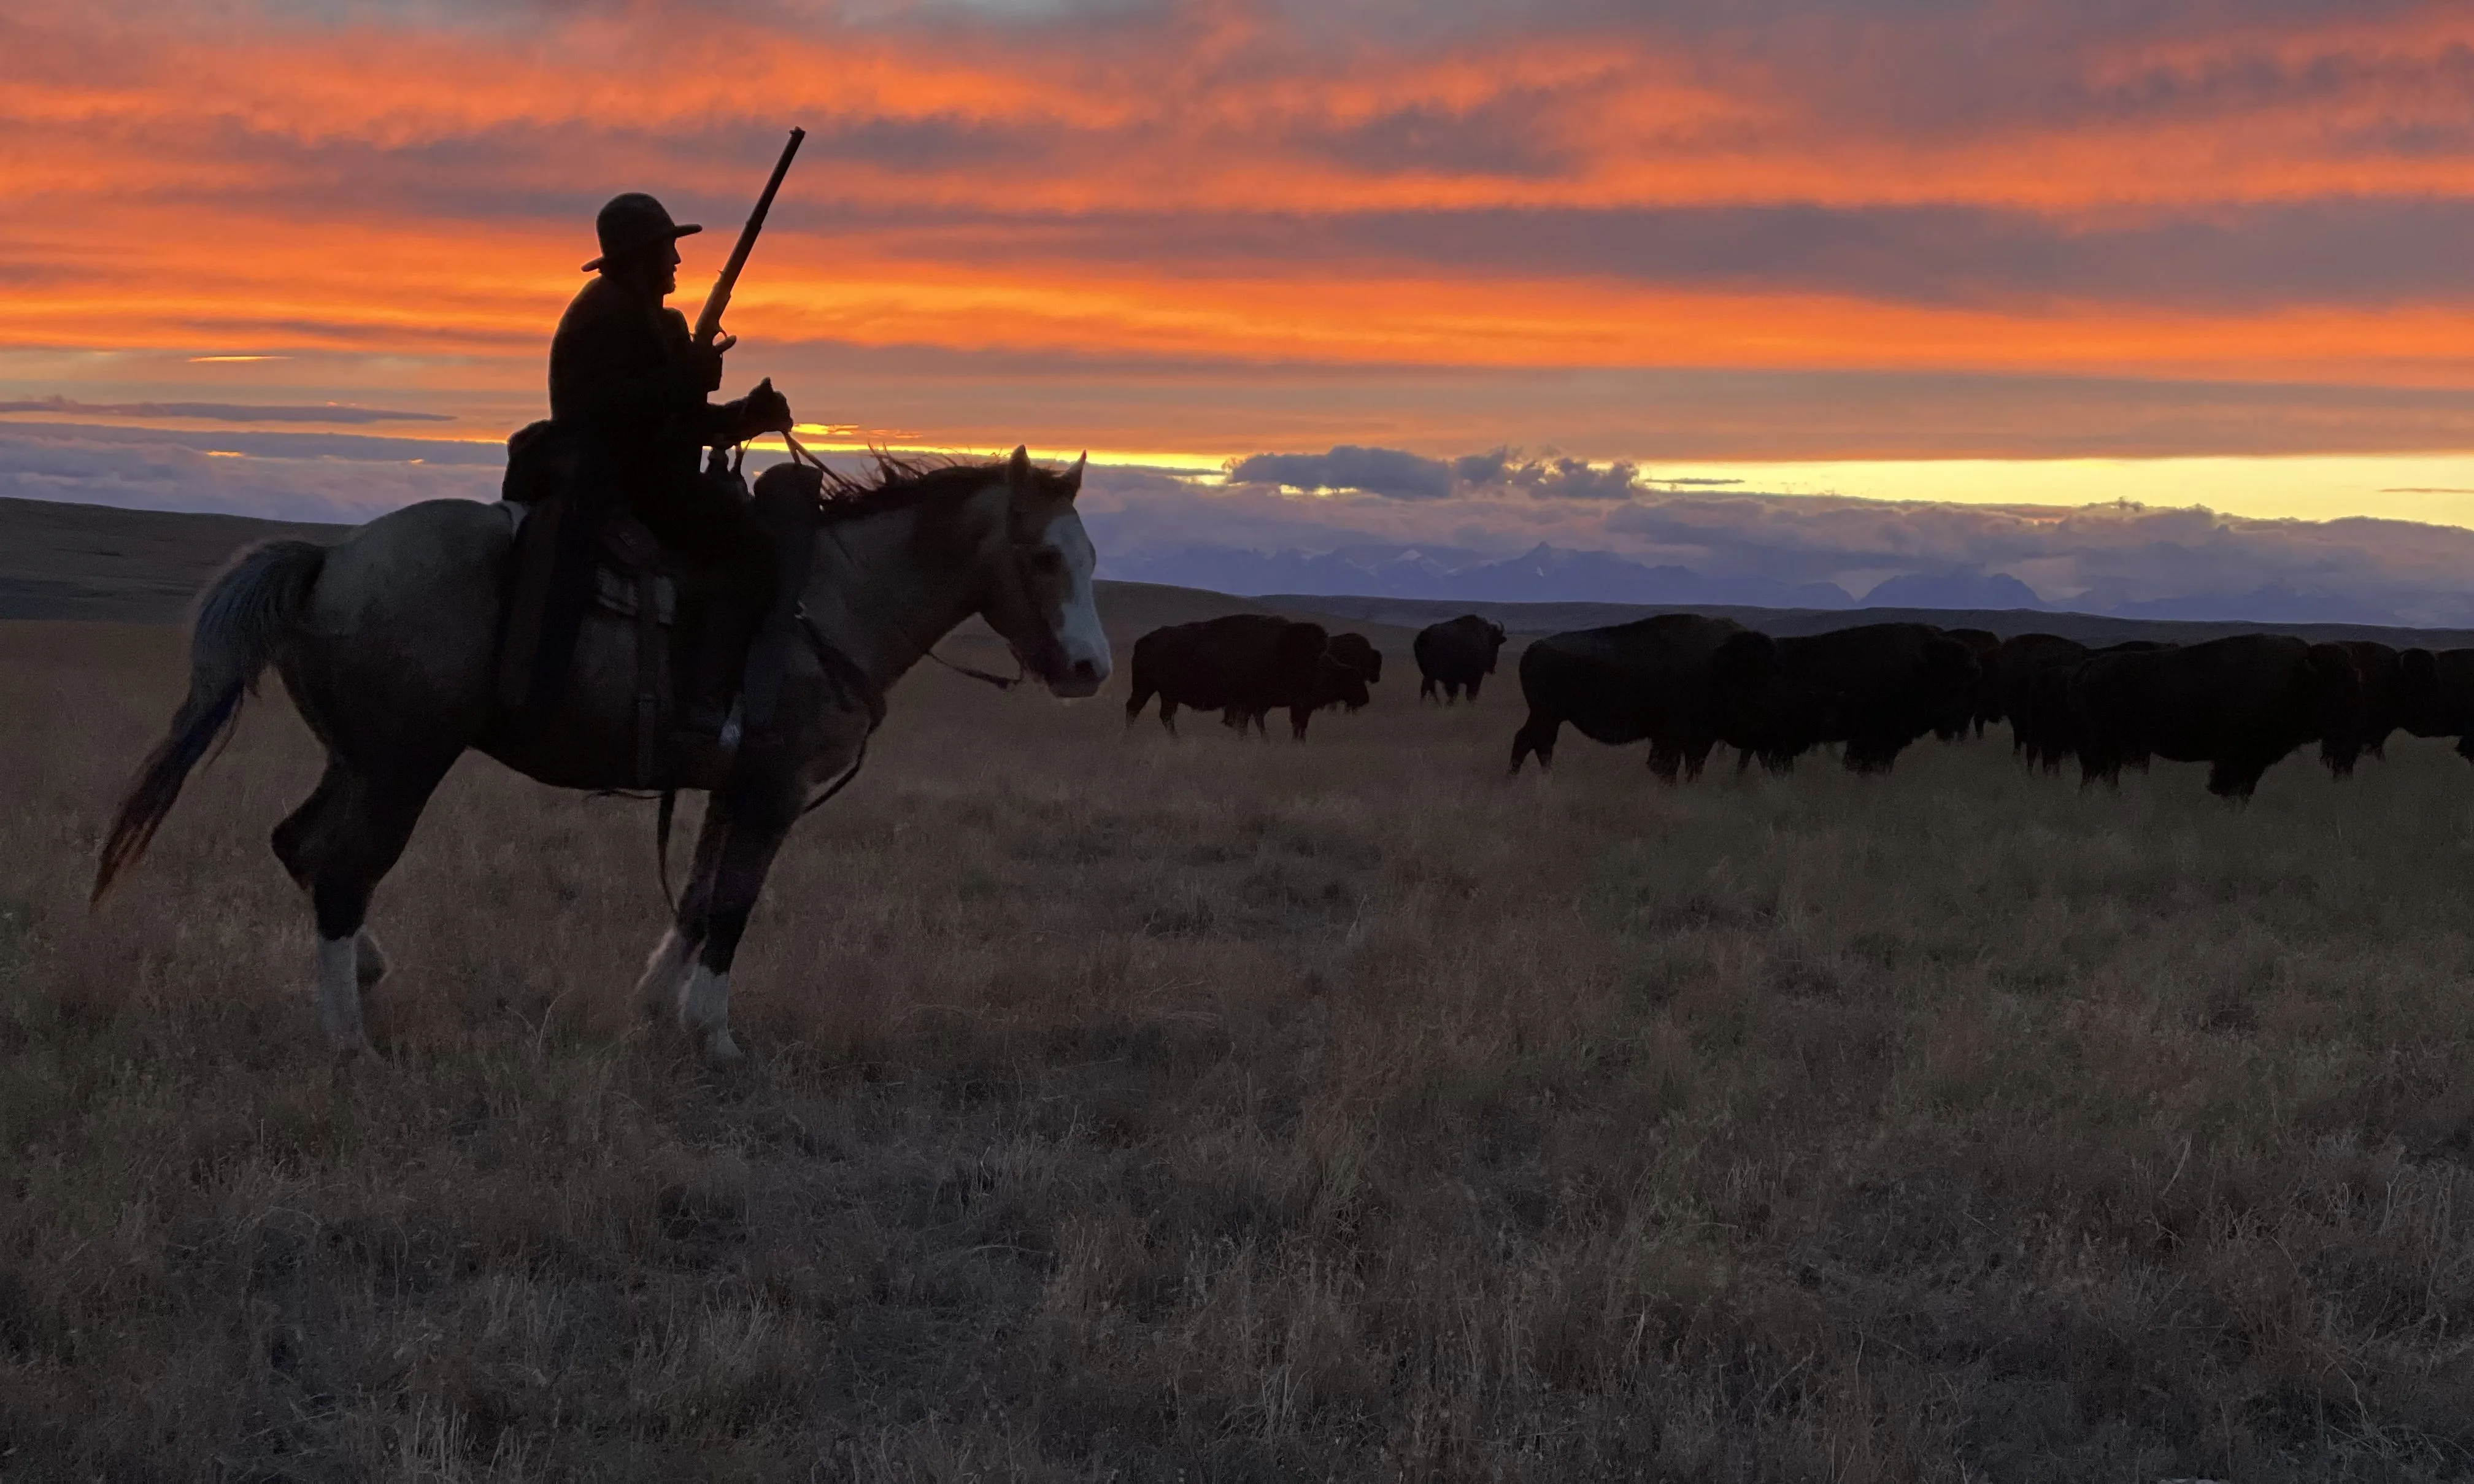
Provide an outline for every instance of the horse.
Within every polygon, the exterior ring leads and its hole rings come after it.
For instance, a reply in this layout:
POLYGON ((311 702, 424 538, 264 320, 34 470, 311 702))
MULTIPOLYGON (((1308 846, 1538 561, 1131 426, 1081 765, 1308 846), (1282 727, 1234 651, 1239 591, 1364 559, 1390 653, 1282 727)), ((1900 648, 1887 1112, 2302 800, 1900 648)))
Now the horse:
POLYGON ((742 741, 672 732, 657 750, 656 777, 639 775, 636 620, 597 610, 584 622, 566 687, 551 702, 511 715, 497 701, 493 677, 519 507, 441 499, 376 518, 333 547, 281 540, 245 549, 201 596, 192 625, 189 693, 128 790, 101 855, 91 899, 96 904, 141 856, 194 766, 228 734, 269 664, 327 754, 325 772, 306 800, 272 832, 273 852, 310 903, 316 925, 315 989, 321 1026, 339 1058, 367 1051, 360 998, 388 969, 365 920, 373 891, 398 860, 433 791, 462 753, 474 749, 540 782, 575 790, 705 791, 710 799, 684 889, 635 989, 647 1013, 668 1015, 709 1059, 740 1058, 728 1022, 732 961, 772 860, 810 800, 855 775, 890 687, 955 626, 977 615, 1007 642, 1022 669, 1062 699, 1094 694, 1112 669, 1091 585, 1096 553, 1075 508, 1085 462, 1060 473, 1033 465, 1020 447, 1008 460, 919 464, 884 458, 865 481, 795 463, 774 467, 757 480, 759 500, 804 498, 815 549, 801 596, 810 644, 792 649, 769 728, 742 741))

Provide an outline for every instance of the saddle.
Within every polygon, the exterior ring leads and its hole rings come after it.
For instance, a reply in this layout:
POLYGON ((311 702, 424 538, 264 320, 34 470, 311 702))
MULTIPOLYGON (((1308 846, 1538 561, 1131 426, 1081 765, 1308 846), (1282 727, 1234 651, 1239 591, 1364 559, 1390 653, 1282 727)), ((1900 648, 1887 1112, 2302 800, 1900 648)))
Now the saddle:
MULTIPOLYGON (((677 711, 677 691, 686 667, 674 652, 683 583, 649 530, 630 515, 614 510, 602 513, 593 541, 588 606, 633 621, 636 656, 634 769, 640 786, 649 785, 658 766, 661 744, 677 711)), ((557 594, 563 527, 577 516, 567 494, 554 493, 509 504, 520 513, 497 675, 497 700, 510 713, 531 706, 537 663, 557 594)))
MULTIPOLYGON (((555 639, 557 607, 597 609, 633 621, 637 674, 634 751, 637 785, 649 788, 659 766, 664 740, 676 728, 680 696, 699 693, 696 682, 724 678, 696 672, 697 650, 684 637, 695 624, 696 587, 643 523, 618 509, 579 514, 571 492, 574 468, 571 446, 551 424, 536 424, 512 438, 503 503, 519 523, 503 614, 497 681, 497 700, 512 715, 537 703, 545 639, 555 639), (570 522, 594 520, 589 551, 576 552, 570 522)), ((795 637, 802 634, 835 681, 881 716, 881 703, 866 676, 807 625, 796 601, 806 583, 818 512, 813 476, 780 467, 758 478, 751 504, 759 522, 773 537, 776 549, 775 596, 743 659, 729 661, 728 689, 735 691, 745 732, 763 732, 772 720, 795 637)), ((716 455, 704 477, 728 481, 749 499, 737 468, 716 455)))

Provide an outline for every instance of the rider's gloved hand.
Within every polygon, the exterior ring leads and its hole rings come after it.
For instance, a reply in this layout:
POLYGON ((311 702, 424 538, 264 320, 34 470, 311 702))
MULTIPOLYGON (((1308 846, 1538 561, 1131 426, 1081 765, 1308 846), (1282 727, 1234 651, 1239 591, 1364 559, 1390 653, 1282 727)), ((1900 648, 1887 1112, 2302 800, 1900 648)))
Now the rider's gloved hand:
POLYGON ((749 433, 787 433, 793 430, 795 422, 786 397, 774 388, 768 377, 752 390, 744 401, 744 426, 749 433))
POLYGON ((691 384, 707 394, 718 389, 722 382, 724 353, 736 337, 725 337, 713 345, 690 344, 684 369, 691 384))

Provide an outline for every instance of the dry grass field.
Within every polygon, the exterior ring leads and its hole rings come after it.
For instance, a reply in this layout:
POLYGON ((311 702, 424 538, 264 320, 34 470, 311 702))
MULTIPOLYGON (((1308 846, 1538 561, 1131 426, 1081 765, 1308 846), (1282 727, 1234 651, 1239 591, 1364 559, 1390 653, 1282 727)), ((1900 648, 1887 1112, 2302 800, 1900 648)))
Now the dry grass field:
POLYGON ((1660 790, 1638 757, 1568 739, 1552 781, 1500 776, 1518 700, 1510 675, 1474 710, 1418 709, 1403 645, 1368 714, 1319 718, 1309 745, 1122 729, 1117 698, 1069 708, 925 671, 906 682, 863 780, 797 834, 742 953, 736 1015, 753 1065, 710 1073, 621 1009, 660 918, 647 805, 552 793, 475 759, 451 778, 373 915, 399 967, 373 1001, 382 1058, 330 1067, 308 1001, 308 924, 263 841, 315 774, 313 751, 279 694, 256 708, 107 911, 82 901, 99 828, 177 694, 177 636, 164 630, 0 624, 0 1476, 10 1480, 1035 1479, 2398 1480, 2474 1475, 2474 773, 2438 743, 2402 742, 2347 787, 2290 761, 2238 812, 2171 764, 2109 795, 2017 772, 2002 742, 1919 747, 1880 780, 1821 766, 1660 790))

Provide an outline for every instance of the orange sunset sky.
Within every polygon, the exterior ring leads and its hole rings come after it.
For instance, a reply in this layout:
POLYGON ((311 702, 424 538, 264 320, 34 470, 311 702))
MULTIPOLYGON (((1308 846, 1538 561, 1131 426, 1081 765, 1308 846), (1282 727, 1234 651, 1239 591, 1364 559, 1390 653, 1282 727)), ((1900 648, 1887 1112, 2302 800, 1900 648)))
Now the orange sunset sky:
POLYGON ((417 438, 492 440, 541 412, 543 353, 608 194, 644 187, 709 231, 690 242, 681 301, 691 310, 790 123, 812 134, 733 311, 733 384, 773 374, 804 418, 856 441, 1112 453, 1198 462, 1360 443, 1444 457, 1508 444, 1783 490, 2067 503, 2129 498, 2272 515, 2384 514, 2474 525, 2474 9, 2375 1, 2161 5, 2122 0, 1758 0, 1746 4, 827 3, 643 4, 10 1, 0 23, 0 418, 206 427, 264 405, 427 414, 335 425, 417 438))

